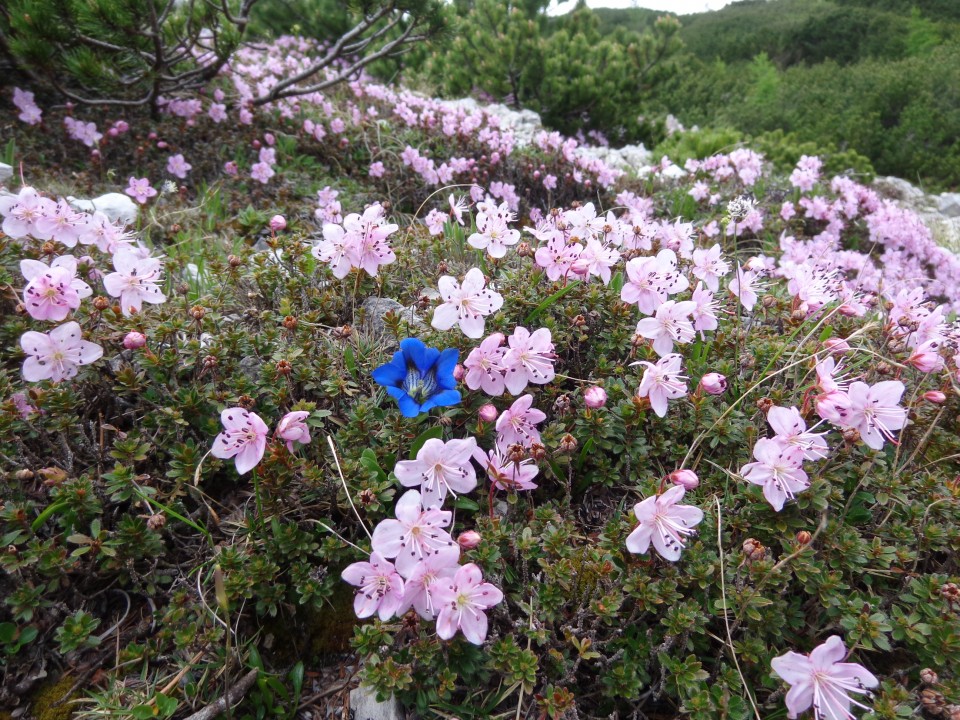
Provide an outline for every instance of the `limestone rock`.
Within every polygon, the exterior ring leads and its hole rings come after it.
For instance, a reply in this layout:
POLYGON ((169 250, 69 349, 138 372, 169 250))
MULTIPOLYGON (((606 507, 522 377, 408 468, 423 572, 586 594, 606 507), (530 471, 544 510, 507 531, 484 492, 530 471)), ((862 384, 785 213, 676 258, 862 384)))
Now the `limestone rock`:
POLYGON ((350 691, 350 707, 355 720, 404 720, 404 715, 396 698, 391 695, 386 702, 377 702, 375 690, 361 686, 350 691))
POLYGON ((939 196, 938 205, 938 209, 941 214, 953 218, 960 218, 960 193, 944 193, 939 196))
POLYGON ((121 221, 125 225, 131 225, 135 223, 139 210, 137 204, 129 196, 119 193, 109 193, 89 200, 75 198, 69 195, 66 200, 74 209, 89 212, 99 211, 103 213, 113 222, 121 221))
POLYGON ((384 318, 388 312, 392 312, 402 318, 401 327, 406 325, 413 331, 426 328, 425 324, 413 307, 406 307, 397 301, 389 298, 370 297, 364 300, 361 306, 363 313, 363 321, 360 330, 375 339, 381 339, 389 337, 389 332, 384 318))
POLYGON ((0 183, 3 183, 13 177, 14 172, 13 167, 9 165, 4 163, 0 163, 0 183))

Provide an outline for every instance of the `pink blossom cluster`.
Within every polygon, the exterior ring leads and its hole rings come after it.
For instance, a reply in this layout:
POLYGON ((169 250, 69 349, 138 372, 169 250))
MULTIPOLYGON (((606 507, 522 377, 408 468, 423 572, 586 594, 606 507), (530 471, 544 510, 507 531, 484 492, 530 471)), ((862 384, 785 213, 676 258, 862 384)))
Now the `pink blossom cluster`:
POLYGON ((506 254, 508 247, 516 245, 520 240, 520 232, 508 226, 516 220, 516 216, 509 203, 503 202, 498 205, 494 202, 485 200, 477 203, 477 213, 475 219, 477 231, 469 236, 467 241, 472 247, 482 250, 486 250, 488 255, 493 258, 503 258, 506 254))
POLYGON ((70 116, 65 116, 63 122, 67 132, 68 137, 81 142, 88 147, 95 148, 103 137, 102 133, 98 132, 96 124, 92 122, 84 122, 77 120, 70 116))
POLYGON ((398 501, 394 518, 383 519, 373 530, 370 559, 349 565, 340 576, 358 589, 354 603, 355 613, 361 618, 377 614, 383 621, 402 614, 413 608, 422 619, 435 622, 440 639, 450 639, 459 631, 473 644, 481 645, 487 636, 488 622, 485 611, 502 601, 504 595, 496 586, 484 581, 481 569, 474 563, 460 564, 461 548, 475 547, 481 539, 476 532, 466 533, 455 541, 449 530, 452 522, 452 511, 442 509, 445 498, 474 491, 478 480, 471 460, 480 452, 473 437, 461 440, 427 439, 417 453, 415 459, 398 461, 393 472, 403 486, 410 488, 398 501))
POLYGON ((587 203, 579 208, 553 211, 539 221, 534 228, 525 227, 541 244, 534 253, 535 264, 544 269, 550 281, 572 279, 587 280, 591 277, 599 277, 604 284, 609 284, 613 267, 621 258, 618 247, 623 244, 624 226, 610 211, 605 218, 598 216, 592 203, 587 203))
POLYGON ((518 325, 508 339, 501 333, 492 333, 470 352, 464 362, 465 373, 464 380, 470 390, 482 389, 487 394, 494 397, 502 395, 505 389, 513 395, 519 395, 530 384, 542 385, 551 382, 555 376, 554 364, 556 356, 549 328, 540 328, 532 333, 526 328, 518 325), (505 338, 508 345, 503 345, 505 338))
MULTIPOLYGON (((211 453, 214 457, 225 459, 233 458, 237 472, 242 475, 250 471, 260 463, 266 450, 269 428, 257 414, 240 407, 225 408, 221 413, 221 420, 224 430, 215 438, 211 453)), ((305 421, 309 415, 309 411, 292 411, 285 414, 279 422, 274 434, 277 439, 283 441, 290 453, 294 453, 294 443, 307 444, 311 442, 310 430, 305 421)))
POLYGON ((385 222, 386 212, 381 204, 375 203, 365 209, 362 214, 352 213, 344 217, 342 225, 330 222, 323 225, 323 240, 313 248, 312 252, 318 259, 328 264, 335 277, 343 278, 353 269, 362 269, 370 275, 376 277, 380 266, 395 262, 396 258, 388 239, 390 235, 397 231, 398 225, 385 222))
POLYGON ((341 203, 337 198, 340 192, 328 186, 326 186, 317 192, 317 208, 314 213, 315 219, 321 223, 342 223, 343 219, 341 203))
MULTIPOLYGON (((162 262, 143 248, 131 245, 132 238, 119 226, 113 224, 101 213, 75 212, 65 200, 54 201, 41 195, 33 188, 24 185, 16 195, 10 194, 0 197, 0 214, 3 218, 2 230, 8 237, 25 243, 34 240, 52 242, 70 248, 80 245, 96 246, 99 251, 111 255, 115 272, 104 275, 99 271, 88 270, 86 280, 101 280, 106 294, 119 298, 121 310, 126 316, 140 311, 143 302, 160 303, 166 299, 158 284, 161 280, 162 262)), ((63 322, 93 291, 88 282, 78 276, 80 264, 92 266, 94 262, 88 255, 80 258, 67 254, 52 258, 48 263, 28 258, 21 260, 20 269, 26 283, 23 289, 23 308, 32 319, 42 322, 63 322)), ((23 367, 24 378, 29 382, 48 380, 56 382, 75 377, 80 366, 94 362, 104 354, 101 346, 83 339, 80 324, 70 321, 46 333, 27 331, 21 338, 20 345, 27 357, 23 367)))
POLYGON ((16 108, 20 111, 17 118, 30 125, 34 125, 39 124, 42 120, 42 110, 36 105, 34 93, 15 87, 13 93, 13 102, 16 108))

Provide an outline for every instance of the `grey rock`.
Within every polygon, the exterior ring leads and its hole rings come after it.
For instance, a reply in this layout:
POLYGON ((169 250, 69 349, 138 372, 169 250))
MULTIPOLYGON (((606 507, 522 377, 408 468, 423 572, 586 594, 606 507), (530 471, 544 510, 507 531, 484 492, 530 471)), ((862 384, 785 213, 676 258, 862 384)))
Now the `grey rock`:
POLYGON ((877 191, 884 195, 893 199, 901 201, 912 206, 919 203, 925 204, 925 193, 921 189, 916 187, 906 180, 891 176, 886 177, 877 177, 874 181, 874 186, 877 191))
POLYGON ((960 193, 944 193, 939 196, 938 205, 939 212, 944 215, 951 218, 956 218, 960 217, 960 193))
POLYGON ((392 312, 402 317, 404 323, 413 329, 426 329, 426 325, 414 309, 406 307, 397 301, 389 298, 370 297, 364 300, 361 306, 363 313, 363 321, 360 330, 375 339, 382 339, 390 335, 384 318, 388 312, 392 312))
POLYGON ((255 356, 249 356, 242 359, 239 364, 240 370, 251 382, 255 382, 259 379, 263 363, 261 359, 255 356))
POLYGON ((628 145, 621 148, 614 148, 599 146, 582 146, 576 149, 579 155, 600 160, 609 166, 622 171, 637 174, 652 163, 652 153, 642 145, 628 145))
POLYGON ((353 712, 355 720, 404 720, 404 715, 396 698, 392 695, 384 702, 377 702, 376 693, 372 688, 361 686, 352 690, 350 694, 350 707, 353 712))
POLYGON ((13 177, 14 172, 13 167, 9 165, 4 163, 0 163, 0 183, 5 182, 13 177))
POLYGON ((101 211, 113 222, 121 221, 125 225, 131 225, 135 223, 139 210, 137 205, 129 196, 119 193, 109 193, 89 200, 76 198, 72 196, 67 196, 67 201, 74 209, 87 212, 101 211))

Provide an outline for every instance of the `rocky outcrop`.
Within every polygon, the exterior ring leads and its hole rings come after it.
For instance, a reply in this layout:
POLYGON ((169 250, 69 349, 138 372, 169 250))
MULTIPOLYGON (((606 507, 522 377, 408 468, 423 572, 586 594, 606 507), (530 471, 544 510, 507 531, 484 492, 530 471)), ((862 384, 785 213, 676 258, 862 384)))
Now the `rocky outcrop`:
POLYGON ((892 199, 902 206, 917 213, 931 231, 934 239, 939 245, 955 252, 960 252, 960 193, 929 194, 904 179, 893 177, 877 177, 874 182, 874 189, 883 196, 892 199))

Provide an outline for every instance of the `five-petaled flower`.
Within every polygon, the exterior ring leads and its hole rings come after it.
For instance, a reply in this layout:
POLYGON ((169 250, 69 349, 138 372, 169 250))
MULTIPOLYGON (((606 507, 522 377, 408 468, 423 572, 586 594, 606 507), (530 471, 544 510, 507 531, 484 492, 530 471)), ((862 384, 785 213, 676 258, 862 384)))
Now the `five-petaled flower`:
POLYGON ((359 587, 354 603, 354 609, 358 618, 365 618, 377 613, 382 621, 386 621, 393 617, 399 608, 404 595, 404 581, 396 571, 394 565, 375 551, 370 554, 369 562, 358 562, 350 565, 341 572, 342 579, 348 583, 359 587))
POLYGON ((104 287, 111 296, 120 298, 121 310, 125 316, 141 310, 143 302, 158 304, 165 302, 166 298, 157 283, 162 273, 162 264, 158 258, 144 257, 134 249, 122 246, 113 256, 113 264, 116 271, 104 277, 104 287))
POLYGON ((483 582, 482 572, 477 565, 470 563, 460 567, 450 584, 438 587, 434 594, 436 598, 441 604, 437 620, 437 633, 440 638, 446 640, 453 637, 458 629, 462 631, 467 640, 476 645, 481 645, 486 637, 488 626, 488 621, 484 611, 504 600, 502 591, 490 583, 483 582))
POLYGON ((311 440, 309 428, 304 421, 309 415, 309 411, 291 411, 284 415, 280 421, 276 430, 276 436, 285 441, 287 449, 292 453, 294 452, 294 442, 305 444, 309 444, 311 440))
POLYGON ((485 322, 484 317, 498 310, 503 304, 503 297, 498 293, 485 287, 486 282, 481 269, 473 268, 466 273, 462 286, 453 276, 444 276, 439 279, 438 286, 443 302, 436 309, 431 323, 434 328, 447 331, 456 323, 468 338, 480 338, 483 334, 485 322))
POLYGON ((145 204, 149 198, 157 195, 157 190, 151 186, 149 179, 145 178, 137 178, 130 176, 128 187, 123 191, 128 195, 132 197, 140 204, 145 204))
POLYGON ((375 528, 372 537, 372 548, 386 558, 395 558, 396 569, 402 576, 408 578, 416 565, 422 559, 436 555, 440 559, 449 563, 456 563, 460 554, 459 546, 444 528, 449 526, 452 520, 452 513, 435 508, 424 509, 421 503, 421 493, 416 490, 408 490, 399 500, 395 509, 396 519, 384 519, 375 528))
POLYGON ((757 441, 752 453, 758 462, 748 463, 741 468, 741 476, 749 482, 763 487, 764 496, 774 509, 779 512, 787 499, 794 499, 797 492, 801 492, 809 487, 809 480, 802 468, 805 449, 794 444, 786 444, 774 439, 763 438, 757 441))
POLYGON ((675 485, 661 495, 649 497, 634 506, 634 512, 639 524, 626 539, 626 546, 630 552, 642 554, 647 552, 651 543, 663 558, 670 561, 677 561, 685 544, 685 537, 695 533, 695 528, 703 519, 703 512, 695 506, 678 505, 685 495, 685 488, 680 485, 675 485))
POLYGON ((645 361, 639 361, 630 365, 647 365, 636 393, 639 398, 648 397, 652 408, 657 416, 662 417, 666 415, 668 400, 681 398, 687 394, 686 377, 681 375, 682 357, 678 354, 671 354, 660 358, 656 364, 645 361))
POLYGON ((256 414, 239 407, 224 409, 221 414, 221 420, 224 430, 216 438, 211 452, 215 457, 223 459, 234 458, 238 473, 242 475, 254 468, 261 460, 265 452, 269 430, 263 420, 256 414))
POLYGON ((453 375, 459 352, 452 347, 441 351, 426 346, 417 338, 407 338, 400 342, 400 350, 395 353, 391 361, 373 371, 372 376, 375 381, 384 386, 387 392, 397 401, 402 414, 406 417, 414 417, 435 407, 458 404, 461 398, 453 375))
POLYGON ((849 408, 844 416, 843 425, 856 428, 865 444, 872 449, 879 450, 883 447, 885 439, 895 443, 893 432, 903 428, 907 420, 907 411, 898 404, 905 390, 905 385, 901 381, 892 380, 879 382, 871 386, 859 381, 851 383, 848 390, 849 408))
POLYGON ((77 373, 79 366, 93 363, 103 355, 103 350, 98 344, 83 340, 80 325, 76 322, 68 322, 45 334, 34 331, 26 331, 21 338, 21 347, 28 356, 23 364, 23 377, 29 382, 36 382, 46 379, 56 382, 74 377, 77 373))
POLYGON ((415 460, 400 461, 396 464, 394 472, 401 484, 406 487, 419 487, 421 494, 421 500, 423 508, 440 508, 448 493, 455 496, 471 492, 477 485, 476 474, 470 460, 477 447, 474 437, 463 439, 455 439, 445 442, 436 438, 427 439, 417 453, 415 460))
POLYGON ((91 295, 92 291, 88 284, 76 277, 77 261, 75 257, 68 255, 55 258, 49 266, 39 260, 25 259, 20 262, 21 271, 28 283, 24 290, 25 308, 31 317, 38 320, 60 321, 65 319, 71 310, 79 307, 81 299, 91 295))
POLYGON ((851 704, 867 710, 869 706, 851 698, 851 693, 861 693, 871 698, 870 688, 876 687, 879 683, 876 677, 860 664, 843 662, 848 652, 839 636, 833 635, 807 655, 791 651, 772 660, 771 665, 775 674, 792 686, 785 697, 789 718, 794 719, 798 714, 813 706, 815 720, 852 720, 851 704))

